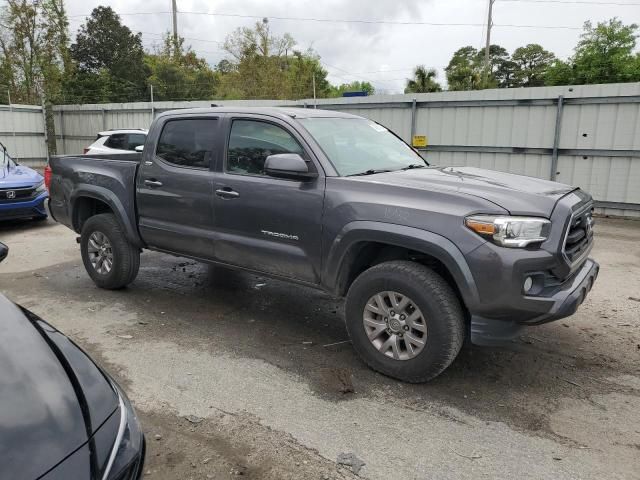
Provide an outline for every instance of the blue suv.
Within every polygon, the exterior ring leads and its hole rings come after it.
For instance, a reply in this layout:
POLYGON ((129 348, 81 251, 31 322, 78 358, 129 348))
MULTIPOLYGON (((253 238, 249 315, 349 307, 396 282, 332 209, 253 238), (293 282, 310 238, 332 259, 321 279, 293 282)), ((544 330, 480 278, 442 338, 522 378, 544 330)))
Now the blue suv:
POLYGON ((33 218, 34 219, 47 219, 47 213, 45 206, 45 201, 48 197, 48 193, 44 183, 44 177, 34 170, 25 166, 20 165, 9 156, 5 146, 0 143, 1 150, 0 155, 0 220, 33 218))

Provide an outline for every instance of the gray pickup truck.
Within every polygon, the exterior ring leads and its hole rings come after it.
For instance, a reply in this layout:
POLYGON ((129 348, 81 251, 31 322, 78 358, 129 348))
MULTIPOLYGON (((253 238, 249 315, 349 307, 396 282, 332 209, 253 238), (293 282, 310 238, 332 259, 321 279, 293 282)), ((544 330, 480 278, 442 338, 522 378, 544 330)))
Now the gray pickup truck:
POLYGON ((354 348, 368 365, 384 374, 410 382, 426 382, 451 365, 467 336, 475 344, 492 344, 512 338, 522 326, 539 324, 572 315, 588 294, 598 274, 598 263, 588 258, 593 242, 592 197, 578 188, 533 178, 471 168, 434 167, 388 129, 366 118, 330 111, 289 108, 211 108, 174 111, 162 114, 152 124, 142 154, 102 156, 69 156, 52 158, 46 172, 50 195, 50 210, 55 219, 79 233, 82 258, 88 274, 100 288, 117 289, 135 281, 143 248, 250 271, 322 289, 345 300, 346 325, 354 348))

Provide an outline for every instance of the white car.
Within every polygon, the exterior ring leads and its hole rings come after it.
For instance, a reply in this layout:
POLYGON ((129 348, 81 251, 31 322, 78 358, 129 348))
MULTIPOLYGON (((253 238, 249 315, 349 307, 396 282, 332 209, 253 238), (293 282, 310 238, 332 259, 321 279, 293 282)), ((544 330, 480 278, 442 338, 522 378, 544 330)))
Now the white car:
POLYGON ((94 143, 84 149, 83 154, 102 154, 125 153, 136 152, 136 147, 144 145, 148 131, 143 129, 114 129, 101 132, 99 132, 94 143))

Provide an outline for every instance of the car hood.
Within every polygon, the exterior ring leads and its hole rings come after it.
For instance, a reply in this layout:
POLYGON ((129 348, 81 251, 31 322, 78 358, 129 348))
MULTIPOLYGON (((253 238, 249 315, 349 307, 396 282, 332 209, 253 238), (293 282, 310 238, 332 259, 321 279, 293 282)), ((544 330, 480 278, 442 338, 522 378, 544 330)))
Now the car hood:
POLYGON ((352 177, 368 181, 416 189, 453 191, 482 198, 503 208, 513 215, 524 215, 549 216, 558 200, 576 188, 568 185, 536 178, 471 167, 430 167, 417 169, 376 174, 368 176, 352 177))
POLYGON ((0 459, 0 478, 38 478, 87 443, 92 434, 109 418, 118 405, 118 397, 107 377, 80 348, 48 324, 29 312, 20 308, 0 294, 0 459))
POLYGON ((21 165, 9 167, 0 168, 0 189, 5 188, 15 188, 28 187, 39 183, 43 181, 43 177, 36 171, 28 167, 21 165))

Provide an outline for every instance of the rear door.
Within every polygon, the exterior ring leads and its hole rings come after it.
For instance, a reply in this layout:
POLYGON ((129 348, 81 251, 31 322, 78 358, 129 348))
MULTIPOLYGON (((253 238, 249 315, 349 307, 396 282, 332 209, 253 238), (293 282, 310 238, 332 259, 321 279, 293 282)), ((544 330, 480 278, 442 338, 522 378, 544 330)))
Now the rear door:
POLYGON ((221 146, 219 129, 220 118, 211 116, 178 116, 159 121, 155 128, 160 129, 153 153, 145 149, 137 181, 137 202, 140 235, 148 246, 158 249, 205 259, 213 259, 213 243, 212 239, 213 223, 212 199, 213 193, 213 174, 212 169, 221 146))
POLYGON ((226 147, 220 170, 216 175, 214 190, 214 202, 216 237, 215 253, 219 261, 310 283, 319 283, 321 250, 322 214, 324 195, 324 177, 323 172, 312 153, 301 137, 290 125, 271 117, 255 115, 230 115, 225 119, 226 147), (264 172, 264 164, 267 156, 280 153, 298 153, 306 160, 311 170, 318 172, 319 177, 308 181, 284 179, 267 176, 264 172))

